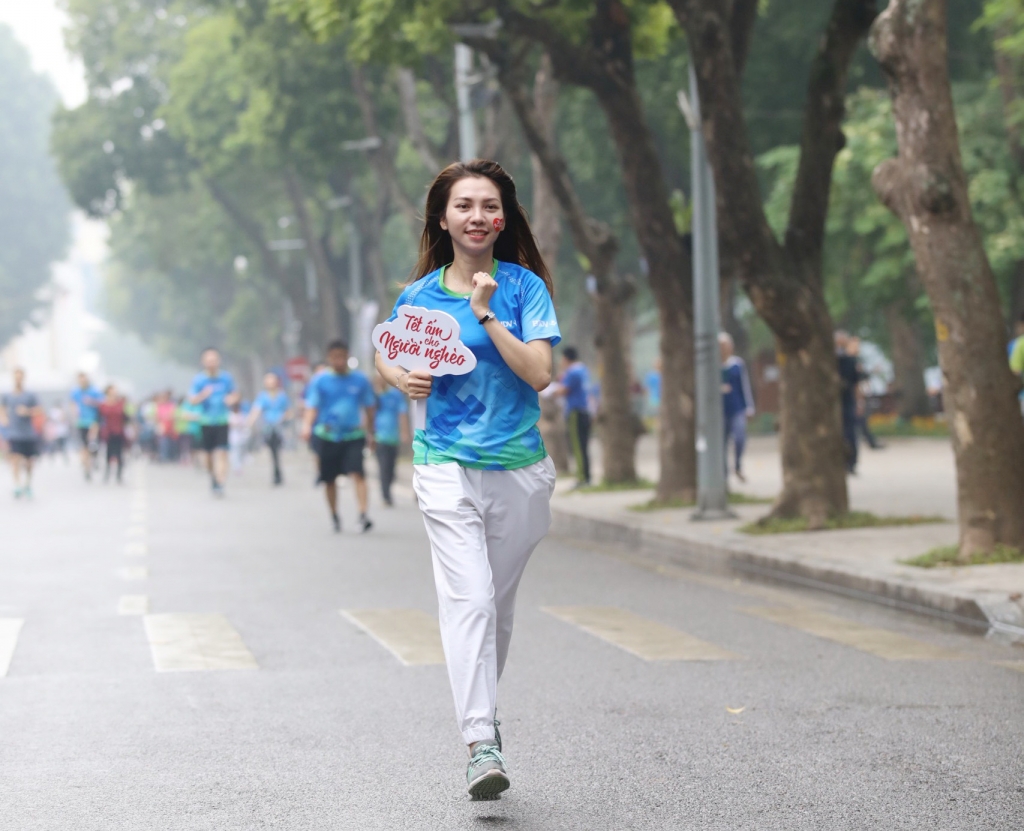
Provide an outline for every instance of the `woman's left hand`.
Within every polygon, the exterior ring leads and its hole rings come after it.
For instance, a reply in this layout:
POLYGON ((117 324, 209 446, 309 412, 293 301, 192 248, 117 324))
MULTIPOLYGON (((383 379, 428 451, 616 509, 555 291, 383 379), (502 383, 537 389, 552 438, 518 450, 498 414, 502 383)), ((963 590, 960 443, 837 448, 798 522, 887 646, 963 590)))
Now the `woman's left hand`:
POLYGON ((490 274, 481 271, 476 273, 472 278, 473 290, 470 300, 471 309, 478 319, 488 312, 490 300, 497 288, 497 284, 490 274))

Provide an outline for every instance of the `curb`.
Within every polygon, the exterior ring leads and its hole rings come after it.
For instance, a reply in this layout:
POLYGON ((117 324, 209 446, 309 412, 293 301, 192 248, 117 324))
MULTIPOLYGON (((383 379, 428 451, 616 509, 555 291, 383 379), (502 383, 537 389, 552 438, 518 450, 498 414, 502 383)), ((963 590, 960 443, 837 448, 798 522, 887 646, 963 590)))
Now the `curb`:
POLYGON ((932 616, 975 628, 998 631, 1016 637, 1024 637, 1024 621, 1016 604, 987 602, 972 594, 919 585, 910 581, 863 572, 776 552, 769 553, 735 540, 707 541, 681 538, 628 522, 588 517, 552 506, 553 519, 551 533, 566 539, 622 546, 674 564, 679 564, 707 572, 741 572, 775 579, 932 616))

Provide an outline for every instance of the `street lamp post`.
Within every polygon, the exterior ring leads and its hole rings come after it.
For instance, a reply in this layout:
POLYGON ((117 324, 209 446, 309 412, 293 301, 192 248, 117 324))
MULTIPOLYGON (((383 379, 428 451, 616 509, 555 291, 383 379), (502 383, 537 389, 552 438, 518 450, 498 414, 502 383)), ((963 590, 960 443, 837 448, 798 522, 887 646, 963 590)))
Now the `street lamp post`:
POLYGON ((477 139, 475 117, 471 99, 471 79, 473 59, 472 49, 464 44, 458 42, 455 46, 455 81, 459 123, 460 159, 465 162, 475 158, 477 154, 477 139))
POLYGON ((728 507, 724 422, 721 388, 721 370, 718 340, 720 323, 718 242, 714 183, 701 126, 700 102, 695 71, 690 65, 689 98, 680 90, 679 101, 691 133, 692 217, 696 398, 696 438, 698 490, 697 509, 692 516, 693 520, 716 519, 733 516, 728 507))

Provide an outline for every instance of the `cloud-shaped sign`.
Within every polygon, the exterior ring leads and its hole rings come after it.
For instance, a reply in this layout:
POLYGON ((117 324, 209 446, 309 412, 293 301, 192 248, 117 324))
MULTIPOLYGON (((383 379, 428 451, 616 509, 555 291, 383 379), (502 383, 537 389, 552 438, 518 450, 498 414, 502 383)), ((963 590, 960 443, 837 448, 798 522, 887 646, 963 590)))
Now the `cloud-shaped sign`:
POLYGON ((455 318, 444 312, 403 304, 398 310, 395 319, 377 325, 372 332, 372 342, 386 364, 410 370, 426 370, 434 376, 467 374, 474 369, 477 362, 475 356, 460 340, 460 327, 455 318))

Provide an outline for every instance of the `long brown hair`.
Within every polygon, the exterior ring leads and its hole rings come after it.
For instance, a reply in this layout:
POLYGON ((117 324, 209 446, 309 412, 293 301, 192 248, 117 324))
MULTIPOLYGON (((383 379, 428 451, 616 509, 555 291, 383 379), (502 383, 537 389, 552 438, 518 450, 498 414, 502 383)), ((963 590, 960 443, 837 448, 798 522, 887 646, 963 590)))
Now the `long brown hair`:
POLYGON ((518 201, 515 183, 510 175, 495 161, 476 159, 469 162, 453 163, 440 172, 431 185, 427 195, 425 224, 420 240, 418 260, 411 275, 411 282, 421 279, 454 260, 453 243, 449 232, 441 227, 453 185, 459 180, 469 177, 482 177, 491 180, 499 189, 506 225, 495 242, 494 255, 497 260, 515 263, 537 274, 544 282, 550 294, 554 296, 553 282, 529 225, 527 213, 518 201))

